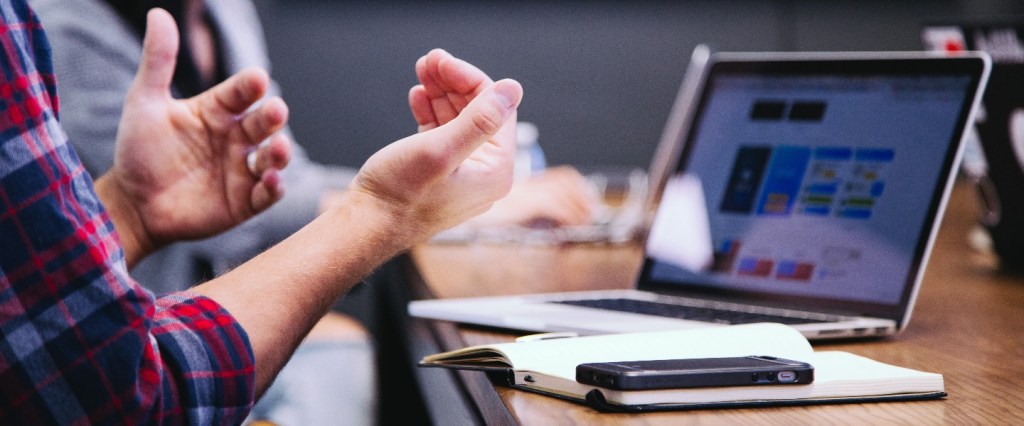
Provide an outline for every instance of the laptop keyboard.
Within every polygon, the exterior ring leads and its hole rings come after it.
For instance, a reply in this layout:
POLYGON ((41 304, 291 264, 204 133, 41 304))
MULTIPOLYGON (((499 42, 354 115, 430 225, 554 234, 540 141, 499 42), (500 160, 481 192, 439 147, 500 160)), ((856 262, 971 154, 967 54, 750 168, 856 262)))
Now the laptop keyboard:
POLYGON ((818 318, 785 316, 766 313, 748 312, 700 306, 695 306, 642 300, 618 298, 609 299, 568 300, 552 302, 569 305, 642 314, 724 324, 744 324, 762 322, 772 322, 786 324, 800 324, 829 322, 839 318, 818 318))

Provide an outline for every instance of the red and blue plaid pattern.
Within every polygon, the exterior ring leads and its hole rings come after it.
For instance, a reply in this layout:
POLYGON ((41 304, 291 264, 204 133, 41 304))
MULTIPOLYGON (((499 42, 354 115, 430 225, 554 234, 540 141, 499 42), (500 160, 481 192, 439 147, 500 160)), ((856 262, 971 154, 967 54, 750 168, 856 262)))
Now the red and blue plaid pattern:
POLYGON ((254 364, 246 333, 226 311, 211 300, 190 294, 177 294, 157 300, 130 278, 116 231, 93 189, 93 184, 57 122, 57 99, 48 43, 39 22, 24 0, 0 0, 0 191, 0 424, 215 424, 240 423, 251 408, 254 390, 254 364))

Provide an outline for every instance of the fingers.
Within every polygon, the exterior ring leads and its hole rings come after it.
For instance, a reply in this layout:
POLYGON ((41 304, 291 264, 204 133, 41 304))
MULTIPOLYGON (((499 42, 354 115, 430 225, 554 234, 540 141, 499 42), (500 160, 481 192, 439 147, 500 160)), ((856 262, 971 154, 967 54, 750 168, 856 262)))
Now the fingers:
POLYGON ((169 13, 162 9, 154 8, 148 13, 145 37, 143 43, 143 51, 139 69, 134 80, 132 92, 136 95, 160 95, 169 96, 169 88, 173 78, 179 43, 178 30, 173 18, 169 13))
POLYGON ((441 49, 434 49, 416 62, 417 77, 421 83, 410 94, 410 105, 413 109, 413 113, 419 125, 430 127, 429 123, 434 123, 434 126, 445 124, 455 118, 470 101, 494 82, 480 69, 458 58, 441 49), (416 98, 411 97, 416 93, 416 98))
POLYGON ((282 129, 288 121, 288 107, 280 97, 263 98, 269 84, 269 78, 264 70, 254 68, 241 71, 223 82, 187 101, 195 113, 200 116, 210 131, 225 134, 236 130, 236 126, 240 125, 242 138, 239 142, 251 145, 256 145, 282 129), (255 109, 251 107, 262 100, 255 109))
POLYGON ((428 96, 423 85, 417 85, 410 90, 409 97, 410 108, 414 118, 418 126, 418 132, 422 132, 437 127, 438 123, 428 96))
POLYGON ((283 134, 278 133, 259 145, 253 153, 251 164, 247 165, 251 174, 256 177, 262 177, 267 170, 280 170, 285 168, 290 161, 291 153, 291 142, 289 138, 283 134))
POLYGON ((528 187, 526 196, 547 200, 544 204, 544 210, 538 212, 538 216, 551 220, 558 226, 567 226, 582 225, 591 222, 594 210, 599 201, 586 179, 576 169, 565 166, 550 168, 542 174, 532 178, 522 184, 528 187))
POLYGON ((250 201, 250 207, 253 213, 258 213, 268 208, 283 197, 285 191, 283 180, 280 174, 290 160, 291 154, 291 140, 283 134, 278 133, 257 147, 254 164, 250 171, 259 178, 251 190, 250 201))
MULTIPOLYGON (((452 121, 434 130, 439 139, 449 143, 435 147, 453 158, 450 168, 454 169, 482 144, 496 135, 506 126, 522 99, 523 89, 517 81, 505 79, 493 84, 478 96, 452 121)), ((514 150, 515 140, 500 140, 495 143, 503 143, 498 148, 509 154, 514 150)))
POLYGON ((269 77, 263 69, 252 68, 241 71, 219 84, 187 101, 196 115, 200 116, 212 132, 228 132, 240 124, 245 137, 243 142, 253 145, 257 144, 284 127, 288 117, 288 107, 278 96, 263 100, 269 84, 269 77), (256 109, 251 106, 262 100, 256 109))
POLYGON ((434 49, 418 60, 416 66, 417 76, 432 98, 446 97, 450 94, 469 95, 477 95, 493 82, 482 70, 463 60, 455 57, 442 49, 434 49))
POLYGON ((560 226, 576 226, 590 223, 592 220, 593 205, 586 202, 585 198, 580 196, 580 187, 573 185, 573 186, 554 190, 560 192, 564 198, 554 200, 552 206, 552 211, 548 212, 555 218, 556 225, 560 226))
POLYGON ((214 106, 226 114, 242 114, 265 95, 269 84, 269 77, 264 70, 257 68, 250 68, 241 71, 207 91, 202 96, 211 98, 214 106))
POLYGON ((278 170, 268 170, 263 173, 260 179, 253 187, 251 191, 250 202, 250 207, 254 214, 267 209, 283 197, 285 191, 282 179, 278 170))
POLYGON ((284 101, 277 97, 273 97, 266 100, 257 108, 243 117, 241 122, 242 130, 250 144, 255 144, 260 142, 273 135, 284 127, 288 119, 288 109, 284 101))

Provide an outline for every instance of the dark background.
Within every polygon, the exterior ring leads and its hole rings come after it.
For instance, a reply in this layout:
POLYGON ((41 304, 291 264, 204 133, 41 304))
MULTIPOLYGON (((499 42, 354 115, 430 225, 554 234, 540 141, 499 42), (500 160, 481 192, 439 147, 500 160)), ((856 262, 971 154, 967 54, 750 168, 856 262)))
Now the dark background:
POLYGON ((955 17, 974 19, 1005 15, 1024 15, 1024 0, 851 1, 803 0, 663 1, 441 1, 356 2, 321 0, 256 0, 267 36, 275 78, 281 85, 292 112, 291 124, 297 139, 316 161, 357 167, 377 149, 416 130, 407 105, 407 90, 416 82, 413 65, 418 57, 438 46, 486 70, 494 78, 513 77, 526 88, 519 120, 536 122, 550 164, 571 164, 583 169, 609 166, 648 167, 693 47, 703 42, 716 50, 746 51, 883 50, 921 50, 920 30, 925 21, 955 17))

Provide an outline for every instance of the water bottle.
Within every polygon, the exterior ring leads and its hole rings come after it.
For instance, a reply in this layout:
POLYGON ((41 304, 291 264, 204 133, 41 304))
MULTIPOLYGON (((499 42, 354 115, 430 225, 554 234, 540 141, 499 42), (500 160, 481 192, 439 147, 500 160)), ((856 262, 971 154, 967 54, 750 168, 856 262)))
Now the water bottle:
POLYGON ((514 180, 523 180, 535 173, 542 171, 546 168, 546 161, 544 153, 538 142, 539 131, 536 125, 530 122, 517 122, 517 149, 514 167, 514 180))

